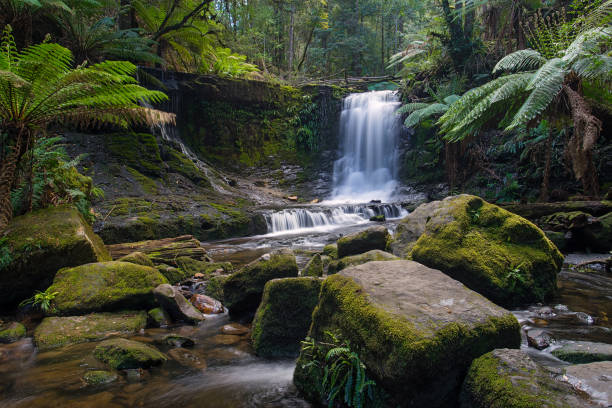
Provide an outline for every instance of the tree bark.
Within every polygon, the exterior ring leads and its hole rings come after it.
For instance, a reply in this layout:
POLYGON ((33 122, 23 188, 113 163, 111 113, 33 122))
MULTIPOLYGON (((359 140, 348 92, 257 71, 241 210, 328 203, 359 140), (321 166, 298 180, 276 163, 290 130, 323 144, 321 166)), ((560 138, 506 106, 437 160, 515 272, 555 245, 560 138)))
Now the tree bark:
POLYGON ((22 127, 18 132, 16 139, 15 145, 0 166, 0 236, 2 235, 12 218, 13 212, 11 200, 11 191, 15 177, 17 166, 22 155, 23 135, 24 131, 22 127))
POLYGON ((291 72, 293 71, 294 46, 294 27, 295 5, 296 4, 292 3, 290 9, 290 18, 289 35, 289 39, 288 62, 288 71, 291 72))

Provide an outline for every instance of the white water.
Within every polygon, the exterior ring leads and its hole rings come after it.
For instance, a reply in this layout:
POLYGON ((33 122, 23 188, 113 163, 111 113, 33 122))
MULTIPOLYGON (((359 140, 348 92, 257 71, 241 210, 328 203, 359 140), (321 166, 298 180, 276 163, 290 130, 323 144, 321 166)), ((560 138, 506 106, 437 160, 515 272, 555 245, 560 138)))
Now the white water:
POLYGON ((399 117, 394 113, 400 104, 398 97, 394 91, 375 91, 358 94, 352 94, 345 98, 340 120, 340 131, 342 155, 334 164, 333 190, 330 202, 344 202, 363 203, 372 200, 380 200, 388 203, 392 198, 398 185, 396 180, 397 172, 397 148, 400 125, 399 117))

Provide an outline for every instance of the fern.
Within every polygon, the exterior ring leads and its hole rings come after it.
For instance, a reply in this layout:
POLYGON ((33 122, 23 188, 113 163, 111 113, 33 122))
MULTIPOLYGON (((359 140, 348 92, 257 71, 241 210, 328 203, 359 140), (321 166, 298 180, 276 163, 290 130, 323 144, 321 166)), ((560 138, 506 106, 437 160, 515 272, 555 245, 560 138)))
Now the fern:
POLYGON ((493 70, 493 74, 501 72, 520 72, 534 70, 538 68, 546 62, 546 60, 538 51, 530 49, 523 49, 510 54, 501 59, 496 65, 493 70))

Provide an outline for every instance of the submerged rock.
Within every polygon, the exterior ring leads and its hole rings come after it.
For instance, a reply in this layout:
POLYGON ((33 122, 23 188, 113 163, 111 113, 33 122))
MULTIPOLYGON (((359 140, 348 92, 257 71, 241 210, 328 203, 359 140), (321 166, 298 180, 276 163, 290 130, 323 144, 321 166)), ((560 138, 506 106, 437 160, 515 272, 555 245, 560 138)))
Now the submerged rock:
POLYGON ((4 325, 0 325, 0 343, 12 343, 17 341, 22 338, 26 336, 26 329, 24 325, 18 322, 12 322, 4 325))
MULTIPOLYGON (((383 387, 399 406, 434 407, 445 406, 456 399, 465 372, 473 359, 497 347, 520 347, 520 328, 515 316, 442 273, 412 261, 388 261, 384 262, 371 262, 345 269, 323 281, 318 305, 315 309, 309 335, 316 341, 324 341, 326 331, 335 332, 357 352, 377 384, 383 387)), ((318 400, 317 380, 305 366, 309 361, 309 355, 302 350, 294 376, 295 385, 312 400, 318 400)))
POLYGON ((568 384, 554 378, 553 374, 535 362, 526 354, 520 350, 508 349, 497 349, 474 360, 469 370, 461 391, 461 408, 559 408, 592 407, 590 403, 579 396, 577 392, 568 384))
POLYGON ((118 259, 118 261, 127 262, 145 266, 154 267, 154 264, 149 257, 145 254, 141 252, 134 252, 129 254, 118 259))
POLYGON ((82 316, 60 317, 46 317, 36 328, 34 332, 34 339, 37 346, 40 350, 44 350, 62 346, 69 344, 100 340, 110 336, 119 334, 123 335, 134 334, 138 332, 146 327, 147 317, 146 312, 124 312, 120 313, 98 313, 82 316))
POLYGON ((107 384, 113 382, 118 378, 117 374, 109 371, 99 370, 93 370, 85 373, 83 377, 83 381, 89 385, 102 385, 107 384))
POLYGON ((243 268, 226 279, 223 286, 223 295, 225 306, 228 308, 231 315, 235 316, 255 311, 261 301, 265 284, 270 280, 277 278, 293 277, 297 277, 298 273, 298 269, 295 257, 291 250, 281 249, 262 256, 258 259, 250 263, 243 268))
POLYGON ((221 329, 221 333, 229 335, 238 335, 238 336, 246 334, 249 332, 249 328, 240 324, 236 323, 229 323, 231 324, 224 325, 221 329))
POLYGON ((460 195, 421 205, 398 225, 393 246, 394 253, 399 256, 408 257, 427 266, 438 269, 500 305, 509 306, 538 302, 551 297, 556 289, 556 279, 563 262, 563 256, 539 228, 530 222, 497 206, 487 203, 478 197, 467 195, 460 195))
POLYGON ((360 254, 372 250, 385 250, 388 248, 391 237, 386 227, 382 226, 375 226, 359 232, 342 237, 337 242, 338 253, 337 254, 338 258, 343 258, 348 256, 360 254))
POLYGON ((553 350, 552 353, 555 357, 568 362, 576 364, 588 363, 602 361, 612 361, 612 344, 601 343, 582 341, 569 341, 563 343, 560 348, 553 350))
POLYGON ((550 346, 554 341, 554 339, 550 333, 544 330, 538 329, 533 329, 526 331, 526 334, 528 345, 537 349, 542 350, 550 346))
POLYGON ((161 284, 153 290, 156 299, 165 311, 166 310, 173 320, 178 321, 184 321, 195 324, 206 319, 180 292, 179 289, 168 284, 161 284))
POLYGON ((315 254, 309 261, 304 268, 300 276, 321 277, 323 274, 323 262, 320 254, 315 254))
POLYGON ((186 367, 198 370, 205 370, 207 366, 205 359, 191 351, 181 347, 177 347, 168 351, 168 355, 179 364, 186 367))
POLYGON ((14 218, 8 226, 4 234, 10 253, 10 262, 0 270, 0 306, 13 306, 32 295, 35 290, 44 290, 50 285, 57 271, 62 268, 75 266, 92 262, 109 261, 111 258, 102 241, 93 231, 77 210, 70 206, 60 206, 36 211, 14 218))
POLYGON ((387 252, 379 250, 372 250, 361 254, 345 257, 339 260, 335 261, 331 261, 328 267, 328 275, 334 274, 348 267, 362 264, 373 261, 384 261, 399 260, 400 258, 387 252))
POLYGON ((264 357, 289 357, 298 355, 301 341, 305 339, 312 320, 312 312, 317 304, 321 283, 321 279, 311 277, 272 279, 265 286, 263 297, 254 319, 252 335, 253 347, 258 355, 264 357))
POLYGON ((167 281, 156 269, 127 262, 111 261, 113 262, 93 263, 60 270, 48 290, 52 292, 59 292, 54 300, 55 312, 60 315, 83 314, 102 311, 111 311, 125 309, 148 309, 155 305, 153 293, 154 288, 167 281))
POLYGON ((173 333, 164 336, 161 340, 162 343, 176 347, 190 347, 194 346, 195 342, 192 338, 178 334, 173 333))
POLYGON ((167 361, 167 357, 156 348, 146 344, 122 338, 114 338, 102 342, 94 349, 94 356, 99 360, 107 364, 114 369, 126 369, 147 368, 161 364, 167 361))

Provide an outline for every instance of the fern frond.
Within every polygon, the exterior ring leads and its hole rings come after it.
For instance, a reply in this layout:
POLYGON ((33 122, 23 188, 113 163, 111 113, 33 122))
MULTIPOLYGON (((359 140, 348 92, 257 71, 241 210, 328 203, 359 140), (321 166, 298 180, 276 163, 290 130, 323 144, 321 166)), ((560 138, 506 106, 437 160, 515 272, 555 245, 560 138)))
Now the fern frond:
POLYGON ((500 60, 493 69, 493 73, 504 72, 517 72, 533 70, 537 69, 547 61, 538 51, 531 49, 524 49, 511 53, 500 60))
POLYGON ((440 115, 444 113, 448 110, 449 106, 445 104, 433 103, 422 109, 417 110, 410 114, 406 119, 404 123, 405 127, 412 127, 431 117, 435 115, 440 115))
POLYGON ((402 106, 396 110, 396 114, 400 115, 408 113, 411 113, 417 110, 425 108, 430 105, 428 104, 430 103, 417 102, 415 103, 409 103, 402 106))

